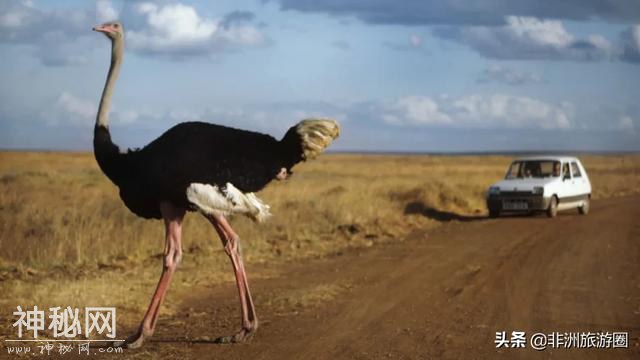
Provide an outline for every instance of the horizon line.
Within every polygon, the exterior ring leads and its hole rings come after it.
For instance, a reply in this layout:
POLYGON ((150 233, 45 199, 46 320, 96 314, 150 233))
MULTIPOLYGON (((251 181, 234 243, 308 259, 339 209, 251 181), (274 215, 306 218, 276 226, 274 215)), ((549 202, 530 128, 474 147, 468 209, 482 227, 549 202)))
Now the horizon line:
MULTIPOLYGON (((328 154, 346 154, 353 155, 357 154, 370 155, 466 155, 518 155, 527 154, 538 155, 561 154, 592 154, 609 155, 622 154, 629 155, 640 154, 640 150, 593 150, 583 149, 547 150, 533 149, 515 150, 511 149, 489 150, 467 150, 441 151, 419 150, 414 151, 410 150, 371 150, 349 149, 343 150, 328 150, 323 153, 328 154)), ((0 152, 14 152, 35 153, 39 152, 48 153, 93 153, 93 149, 87 150, 70 149, 24 148, 0 148, 0 152)))

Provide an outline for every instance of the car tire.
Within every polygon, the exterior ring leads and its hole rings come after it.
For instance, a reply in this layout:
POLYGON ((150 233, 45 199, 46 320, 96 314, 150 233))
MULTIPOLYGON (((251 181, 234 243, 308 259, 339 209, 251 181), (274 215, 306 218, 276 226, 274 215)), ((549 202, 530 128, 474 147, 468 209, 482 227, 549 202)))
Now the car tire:
POLYGON ((552 196, 547 210, 547 216, 550 218, 554 218, 557 216, 558 208, 558 200, 556 196, 552 196))
POLYGON ((587 198, 583 204, 583 205, 578 208, 579 214, 583 215, 587 215, 589 213, 590 207, 590 198, 587 198))

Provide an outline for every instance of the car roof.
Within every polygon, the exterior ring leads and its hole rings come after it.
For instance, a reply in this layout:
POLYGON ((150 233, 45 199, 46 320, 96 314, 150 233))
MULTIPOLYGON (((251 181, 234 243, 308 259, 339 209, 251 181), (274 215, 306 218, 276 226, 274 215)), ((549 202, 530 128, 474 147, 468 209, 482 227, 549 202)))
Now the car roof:
POLYGON ((577 161, 579 161, 576 157, 563 155, 539 155, 535 156, 530 156, 520 157, 513 160, 513 161, 534 160, 552 160, 564 162, 577 161))

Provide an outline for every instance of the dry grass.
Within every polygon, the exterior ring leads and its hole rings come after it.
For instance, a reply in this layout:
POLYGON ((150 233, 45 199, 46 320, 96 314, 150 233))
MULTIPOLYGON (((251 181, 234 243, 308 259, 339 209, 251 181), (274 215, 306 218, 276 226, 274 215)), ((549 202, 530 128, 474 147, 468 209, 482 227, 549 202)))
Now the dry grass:
MULTIPOLYGON (((0 293, 0 314, 10 314, 18 303, 24 307, 71 306, 82 307, 91 304, 117 307, 125 327, 132 328, 143 312, 160 271, 163 245, 163 225, 158 221, 145 221, 134 216, 122 205, 116 189, 99 170, 91 154, 73 153, 0 152, 0 293)), ((283 261, 338 252, 350 247, 370 246, 386 240, 398 241, 411 230, 437 227, 441 216, 455 218, 459 215, 484 215, 484 192, 488 185, 502 177, 511 158, 499 156, 421 156, 339 155, 326 155, 297 167, 294 175, 288 182, 275 182, 259 195, 272 207, 273 217, 267 224, 257 225, 244 218, 232 219, 237 231, 243 239, 243 249, 248 264, 283 261)), ((185 258, 171 291, 185 294, 198 286, 214 284, 233 279, 219 241, 209 225, 201 216, 191 213, 185 221, 184 239, 185 258)), ((596 198, 640 193, 640 156, 584 156, 583 160, 591 177, 596 198)), ((325 288, 282 295, 271 300, 275 308, 298 304, 302 307, 313 306, 333 297, 341 288, 330 284, 325 288)), ((162 314, 169 314, 178 307, 180 296, 168 298, 162 314)), ((277 276, 267 271, 251 274, 251 278, 277 276)))
MULTIPOLYGON (((433 227, 439 222, 417 213, 423 208, 464 215, 484 214, 483 194, 487 186, 502 176, 511 158, 498 156, 480 157, 349 155, 325 155, 319 159, 300 165, 292 179, 283 183, 274 182, 259 196, 271 205, 274 216, 267 224, 257 225, 244 218, 233 219, 244 241, 247 257, 260 261, 281 257, 304 257, 337 251, 346 246, 366 246, 382 239, 401 236, 417 227, 433 227)), ((163 228, 160 222, 138 219, 124 207, 118 197, 117 190, 99 171, 91 154, 73 153, 36 153, 0 152, 0 261, 6 266, 13 265, 38 269, 91 266, 117 267, 124 263, 142 261, 160 253, 163 247, 163 228)), ((595 198, 640 193, 640 156, 587 156, 583 158, 593 182, 595 198)), ((185 220, 185 251, 212 254, 219 252, 220 244, 208 223, 195 213, 185 220)))

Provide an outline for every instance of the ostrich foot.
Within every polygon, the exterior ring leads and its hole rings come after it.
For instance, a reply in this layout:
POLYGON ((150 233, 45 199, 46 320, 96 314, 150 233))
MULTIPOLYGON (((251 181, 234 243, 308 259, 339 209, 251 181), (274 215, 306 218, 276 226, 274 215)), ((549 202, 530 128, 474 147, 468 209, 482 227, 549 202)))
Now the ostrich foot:
POLYGON ((235 343, 239 343, 248 342, 255 334, 258 328, 250 329, 243 328, 238 332, 234 335, 220 337, 214 340, 214 343, 222 344, 235 343))
POLYGON ((122 341, 114 341, 112 346, 114 347, 118 347, 132 349, 140 348, 144 342, 145 336, 142 332, 138 332, 128 337, 126 340, 122 341))

